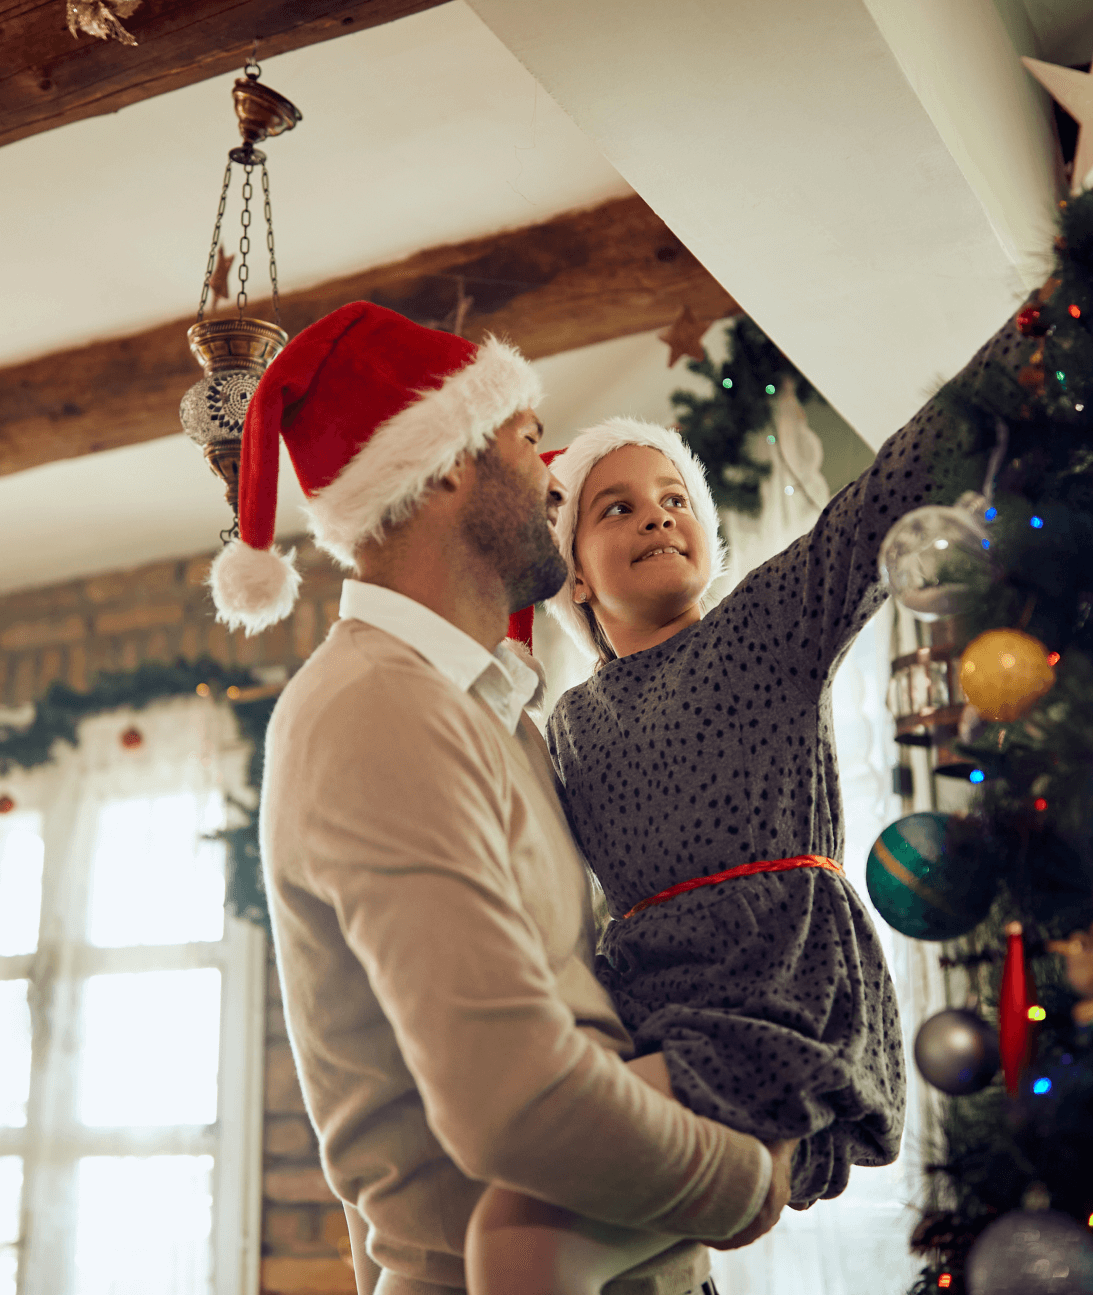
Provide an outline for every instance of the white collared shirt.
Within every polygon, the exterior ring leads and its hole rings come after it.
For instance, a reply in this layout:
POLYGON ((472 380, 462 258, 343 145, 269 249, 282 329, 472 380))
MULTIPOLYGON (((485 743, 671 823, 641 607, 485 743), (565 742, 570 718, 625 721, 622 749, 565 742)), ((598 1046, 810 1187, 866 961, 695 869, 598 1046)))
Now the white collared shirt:
POLYGON ((342 619, 356 619, 389 633, 411 647, 461 690, 477 696, 491 708, 511 735, 515 733, 524 707, 530 702, 539 686, 539 676, 502 643, 492 653, 452 623, 415 600, 385 587, 352 579, 344 579, 339 612, 342 619))

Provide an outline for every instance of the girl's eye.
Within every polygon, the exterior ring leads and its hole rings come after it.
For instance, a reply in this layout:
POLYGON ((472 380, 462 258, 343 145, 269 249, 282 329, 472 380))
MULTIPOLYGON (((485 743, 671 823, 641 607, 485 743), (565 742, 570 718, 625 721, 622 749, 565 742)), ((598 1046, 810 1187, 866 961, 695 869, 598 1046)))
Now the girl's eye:
POLYGON ((626 509, 628 506, 624 503, 618 501, 607 508, 604 514, 605 517, 613 515, 623 515, 620 513, 616 514, 615 509, 626 509))

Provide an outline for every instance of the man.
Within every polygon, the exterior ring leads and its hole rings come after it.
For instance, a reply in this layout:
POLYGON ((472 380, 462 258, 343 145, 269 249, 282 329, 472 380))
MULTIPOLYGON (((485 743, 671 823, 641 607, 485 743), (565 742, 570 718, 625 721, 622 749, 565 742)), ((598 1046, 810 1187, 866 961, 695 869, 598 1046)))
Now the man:
POLYGON ((272 546, 279 437, 283 437, 306 494, 316 541, 361 578, 345 582, 339 623, 285 690, 270 725, 262 809, 262 841, 277 956, 292 1046, 327 1177, 379 1271, 379 1295, 433 1295, 464 1286, 463 1247, 468 1219, 487 1182, 497 1182, 599 1221, 686 1238, 619 1281, 617 1290, 678 1295, 702 1283, 709 1263, 697 1240, 741 1244, 772 1227, 788 1196, 788 1155, 694 1115, 652 1085, 667 1074, 645 1058, 646 1083, 623 1063, 630 1043, 591 967, 593 937, 586 878, 557 801, 546 747, 522 709, 539 685, 535 673, 501 644, 510 612, 557 590, 566 574, 549 526, 561 494, 538 456, 538 378, 522 356, 492 338, 483 347, 420 327, 383 308, 356 302, 318 322, 289 344, 264 375, 247 415, 241 468, 240 534, 216 562, 211 580, 221 618, 253 632, 289 613, 299 577, 272 546))

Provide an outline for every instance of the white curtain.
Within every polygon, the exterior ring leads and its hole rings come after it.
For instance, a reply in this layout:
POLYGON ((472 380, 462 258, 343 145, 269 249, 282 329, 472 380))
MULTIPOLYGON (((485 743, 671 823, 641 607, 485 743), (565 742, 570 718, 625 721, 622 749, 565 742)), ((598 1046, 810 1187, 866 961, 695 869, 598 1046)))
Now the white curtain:
MULTIPOLYGON (((223 824, 225 797, 246 797, 246 747, 229 707, 194 696, 92 717, 81 724, 78 748, 58 744, 53 764, 5 778, 3 785, 42 837, 41 911, 26 920, 18 957, 0 958, 0 974, 29 987, 43 1041, 21 1082, 30 1099, 0 1130, 0 1142, 23 1181, 20 1295, 135 1295, 151 1288, 168 1295, 250 1295, 258 1287, 261 1129, 262 1021, 266 967, 264 933, 223 913, 223 846, 203 838, 223 824)), ((0 866, 0 906, 18 875, 0 866)), ((0 1293, 15 1276, 0 1265, 0 1293)))

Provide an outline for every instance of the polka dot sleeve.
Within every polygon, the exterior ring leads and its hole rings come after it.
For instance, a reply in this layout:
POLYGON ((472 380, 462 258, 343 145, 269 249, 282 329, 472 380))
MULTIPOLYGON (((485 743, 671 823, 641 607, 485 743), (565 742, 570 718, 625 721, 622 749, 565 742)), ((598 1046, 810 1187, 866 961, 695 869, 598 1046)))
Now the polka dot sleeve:
MULTIPOLYGON (((908 511, 929 503, 953 503, 953 498, 930 479, 939 452, 951 451, 959 434, 936 395, 898 432, 882 445, 871 467, 830 501, 811 531, 754 571, 709 615, 762 642, 778 654, 787 673, 810 698, 816 699, 852 640, 881 604, 886 594, 878 576, 878 554, 885 535, 896 520, 908 511)), ((975 384, 990 364, 1017 372, 1030 349, 1011 320, 985 344, 954 381, 975 384)))

